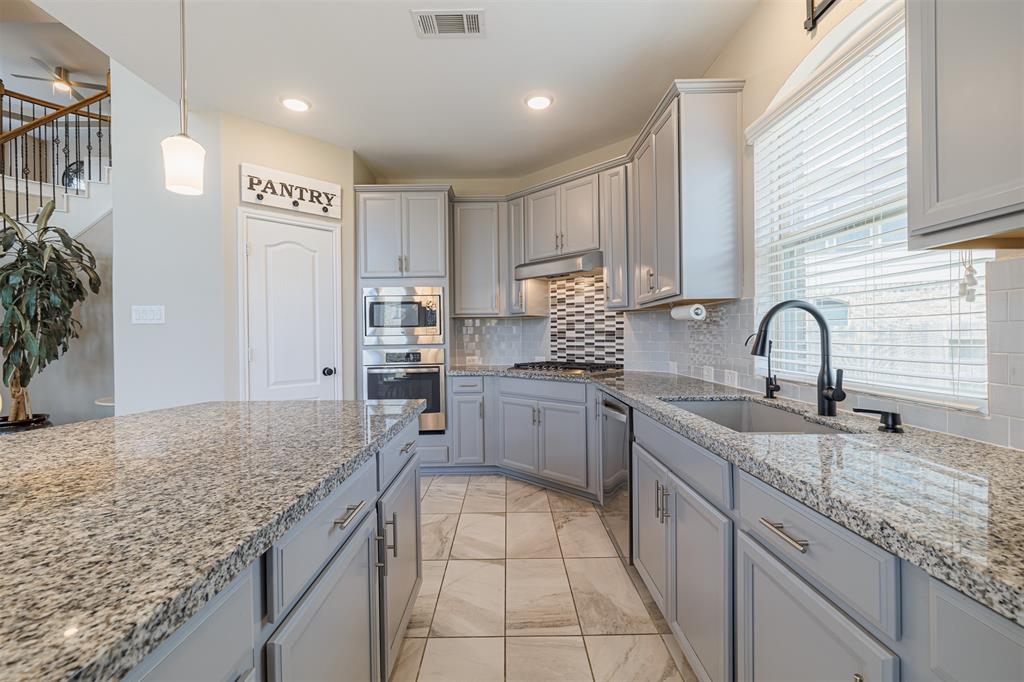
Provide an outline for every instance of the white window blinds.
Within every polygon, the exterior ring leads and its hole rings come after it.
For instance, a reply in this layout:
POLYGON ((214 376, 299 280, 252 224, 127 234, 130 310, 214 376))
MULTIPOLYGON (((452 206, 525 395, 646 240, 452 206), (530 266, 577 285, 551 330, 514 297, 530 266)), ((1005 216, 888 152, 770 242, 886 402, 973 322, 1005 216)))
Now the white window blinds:
MULTIPOLYGON (((904 31, 902 24, 882 35, 759 132, 754 140, 754 207, 757 309, 761 315, 772 305, 786 299, 805 299, 821 307, 832 328, 833 366, 844 369, 846 382, 881 393, 955 404, 981 405, 987 396, 984 260, 992 255, 976 251, 972 267, 958 251, 909 252, 906 247, 906 136, 904 31)), ((818 372, 820 351, 817 326, 805 312, 791 310, 777 317, 771 328, 773 369, 812 380, 818 372)))

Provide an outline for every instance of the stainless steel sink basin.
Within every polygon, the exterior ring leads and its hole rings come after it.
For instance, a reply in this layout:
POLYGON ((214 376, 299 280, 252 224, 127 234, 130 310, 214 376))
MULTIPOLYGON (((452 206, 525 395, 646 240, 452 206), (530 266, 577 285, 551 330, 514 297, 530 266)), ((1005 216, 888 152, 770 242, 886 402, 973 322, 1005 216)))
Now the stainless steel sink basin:
POLYGON ((806 420, 803 416, 757 402, 745 400, 665 400, 670 404, 698 415, 734 431, 748 433, 813 434, 829 434, 844 433, 844 431, 806 420))

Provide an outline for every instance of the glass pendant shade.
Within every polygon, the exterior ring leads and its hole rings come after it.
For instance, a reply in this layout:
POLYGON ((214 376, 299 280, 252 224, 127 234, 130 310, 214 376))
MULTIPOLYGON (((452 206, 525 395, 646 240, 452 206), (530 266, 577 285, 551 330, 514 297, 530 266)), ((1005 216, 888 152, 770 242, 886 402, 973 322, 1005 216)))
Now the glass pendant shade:
POLYGON ((186 134, 177 134, 164 139, 161 144, 163 155, 166 189, 172 192, 185 195, 201 195, 203 191, 205 148, 186 134))

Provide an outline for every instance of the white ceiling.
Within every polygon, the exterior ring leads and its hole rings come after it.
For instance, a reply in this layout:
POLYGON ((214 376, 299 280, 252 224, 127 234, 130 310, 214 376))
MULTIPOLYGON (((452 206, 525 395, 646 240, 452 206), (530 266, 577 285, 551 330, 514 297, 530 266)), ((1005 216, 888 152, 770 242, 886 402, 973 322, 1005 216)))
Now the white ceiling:
MULTIPOLYGON (((193 106, 237 113, 355 149, 381 177, 516 177, 635 134, 673 78, 700 77, 758 0, 621 0, 617 2, 509 0, 446 0, 353 2, 336 0, 189 0, 187 4, 190 99, 193 106), (409 9, 485 9, 485 38, 423 40, 416 36, 409 9), (277 99, 287 93, 309 98, 314 108, 303 116, 284 111, 277 99), (537 90, 553 94, 554 107, 542 113, 528 111, 522 99, 537 90)), ((173 98, 177 97, 177 3, 170 0, 33 0, 126 67, 173 98)))

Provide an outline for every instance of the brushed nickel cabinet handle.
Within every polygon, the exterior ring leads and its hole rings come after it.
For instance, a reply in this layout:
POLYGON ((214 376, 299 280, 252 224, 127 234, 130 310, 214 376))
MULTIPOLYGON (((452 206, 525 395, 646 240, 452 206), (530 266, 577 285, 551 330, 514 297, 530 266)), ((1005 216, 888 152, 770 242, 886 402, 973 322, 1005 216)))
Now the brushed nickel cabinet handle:
POLYGON ((793 548, 802 553, 806 553, 809 545, 809 541, 796 539, 784 531, 784 524, 770 521, 764 517, 759 518, 760 523, 793 548))
MULTIPOLYGON (((392 529, 392 534, 393 542, 389 545, 385 545, 385 549, 391 549, 393 553, 393 558, 398 558, 398 521, 397 512, 392 512, 392 521, 385 521, 385 526, 391 525, 392 529)), ((386 535, 386 528, 385 530, 385 537, 386 535)))
POLYGON ((399 273, 404 271, 403 266, 403 257, 400 255, 397 256, 397 261, 399 273))
POLYGON ((482 421, 484 418, 484 403, 482 399, 481 399, 478 405, 479 405, 479 417, 482 421))
POLYGON ((662 499, 661 506, 662 504, 661 517, 662 520, 666 520, 670 518, 668 511, 668 500, 670 492, 667 486, 663 486, 661 490, 662 499))
POLYGON ((859 673, 855 673, 853 676, 853 682, 864 682, 864 677, 859 673))
POLYGON ((412 450, 414 450, 416 445, 416 441, 412 441, 407 443, 400 449, 399 454, 400 455, 406 454, 412 450))
POLYGON ((655 491, 655 518, 661 522, 661 489, 660 482, 656 480, 655 483, 656 490, 655 491))
POLYGON ((357 505, 348 505, 344 516, 334 521, 333 525, 343 530, 352 522, 365 506, 365 500, 361 500, 357 505))

